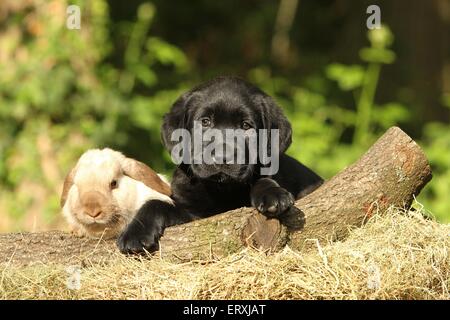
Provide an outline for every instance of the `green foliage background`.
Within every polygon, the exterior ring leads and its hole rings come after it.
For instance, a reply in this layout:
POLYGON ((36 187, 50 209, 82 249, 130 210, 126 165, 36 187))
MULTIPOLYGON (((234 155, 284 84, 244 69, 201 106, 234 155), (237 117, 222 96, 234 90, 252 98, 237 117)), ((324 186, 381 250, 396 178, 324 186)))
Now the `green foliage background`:
MULTIPOLYGON (((162 148, 159 130, 162 116, 181 93, 199 82, 220 74, 237 74, 253 82, 275 97, 293 124, 294 142, 288 152, 327 178, 333 175, 354 161, 390 126, 399 125, 414 137, 424 149, 432 165, 434 177, 418 200, 442 221, 450 222, 450 127, 449 123, 450 93, 441 91, 437 108, 447 109, 435 113, 448 116, 425 120, 419 116, 425 105, 399 94, 403 87, 390 86, 388 94, 379 99, 384 70, 403 62, 395 51, 395 32, 386 24, 379 30, 368 32, 363 23, 358 29, 360 46, 348 54, 345 62, 333 59, 336 54, 325 49, 321 39, 310 39, 310 33, 334 36, 335 25, 326 3, 316 5, 326 11, 314 11, 313 4, 300 5, 296 20, 303 28, 298 35, 295 23, 291 31, 291 48, 287 62, 279 61, 270 55, 270 44, 279 2, 270 0, 262 4, 253 1, 217 3, 204 1, 193 2, 131 1, 125 5, 112 1, 44 1, 6 0, 0 7, 0 231, 50 229, 60 225, 59 194, 64 175, 87 148, 109 146, 147 163, 156 170, 170 175, 173 165, 168 154, 162 148), (81 30, 69 30, 65 27, 68 4, 81 5, 82 25, 81 30), (309 21, 314 13, 323 20, 319 23, 309 21)), ((367 17, 363 9, 359 14, 363 20, 367 17)))

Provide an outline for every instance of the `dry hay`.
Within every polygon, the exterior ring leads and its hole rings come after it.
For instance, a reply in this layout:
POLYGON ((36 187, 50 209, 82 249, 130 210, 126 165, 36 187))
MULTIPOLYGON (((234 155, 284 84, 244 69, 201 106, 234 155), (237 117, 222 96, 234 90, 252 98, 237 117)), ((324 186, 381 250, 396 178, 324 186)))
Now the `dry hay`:
POLYGON ((0 267, 0 298, 7 299, 449 299, 450 271, 449 249, 450 245, 450 227, 422 217, 421 211, 407 213, 392 209, 384 215, 373 217, 364 227, 353 229, 347 240, 322 246, 317 243, 317 250, 308 254, 297 253, 287 248, 281 252, 269 255, 249 249, 219 260, 197 261, 180 264, 171 263, 162 259, 131 259, 117 254, 113 263, 101 266, 93 265, 80 268, 80 289, 69 289, 67 283, 69 275, 66 265, 44 265, 24 268, 0 267))

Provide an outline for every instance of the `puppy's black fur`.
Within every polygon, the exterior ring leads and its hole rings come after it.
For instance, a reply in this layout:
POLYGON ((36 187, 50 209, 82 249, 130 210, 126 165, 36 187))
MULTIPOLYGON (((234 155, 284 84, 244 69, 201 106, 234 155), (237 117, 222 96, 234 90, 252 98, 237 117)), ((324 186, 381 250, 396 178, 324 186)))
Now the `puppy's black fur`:
POLYGON ((184 128, 192 131, 194 121, 203 121, 207 128, 223 129, 245 129, 250 126, 256 129, 279 129, 279 170, 274 176, 261 176, 260 171, 262 164, 193 164, 183 163, 176 168, 171 185, 172 189, 172 197, 177 207, 151 201, 142 207, 135 219, 117 241, 121 252, 138 252, 144 249, 151 251, 157 249, 157 243, 165 227, 212 215, 245 206, 252 206, 269 218, 278 218, 284 224, 293 229, 301 228, 304 222, 303 213, 293 205, 295 200, 311 192, 322 184, 323 180, 315 173, 299 162, 284 153, 291 143, 291 125, 272 98, 254 86, 238 78, 232 77, 220 77, 199 86, 184 94, 175 102, 169 113, 165 115, 161 132, 164 145, 170 152, 176 143, 170 140, 174 129, 184 128))

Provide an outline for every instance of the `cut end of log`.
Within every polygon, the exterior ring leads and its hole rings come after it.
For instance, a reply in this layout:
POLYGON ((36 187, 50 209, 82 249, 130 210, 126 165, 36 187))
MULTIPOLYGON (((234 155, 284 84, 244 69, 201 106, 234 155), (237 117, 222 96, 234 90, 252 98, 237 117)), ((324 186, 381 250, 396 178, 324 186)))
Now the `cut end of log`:
POLYGON ((409 209, 415 197, 432 178, 431 167, 423 151, 416 142, 398 127, 392 127, 382 136, 375 143, 359 160, 332 178, 311 194, 297 201, 296 205, 306 213, 307 223, 303 231, 293 234, 291 247, 302 250, 308 249, 311 245, 310 239, 317 239, 321 241, 331 241, 344 238, 348 233, 349 226, 360 226, 377 212, 384 212, 391 206, 405 209, 409 209))

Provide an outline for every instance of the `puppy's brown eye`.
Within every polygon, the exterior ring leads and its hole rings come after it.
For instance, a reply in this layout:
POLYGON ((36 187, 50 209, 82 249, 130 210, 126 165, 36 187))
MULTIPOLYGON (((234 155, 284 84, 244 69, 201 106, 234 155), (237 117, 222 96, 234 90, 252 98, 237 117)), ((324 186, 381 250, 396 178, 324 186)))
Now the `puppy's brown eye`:
POLYGON ((212 124, 211 123, 210 119, 206 118, 205 118, 201 120, 203 128, 204 127, 208 127, 212 124))
POLYGON ((118 183, 117 180, 112 180, 110 184, 110 188, 112 189, 116 189, 118 187, 118 183))
POLYGON ((248 130, 253 127, 248 123, 249 122, 243 121, 241 126, 243 130, 248 130))

